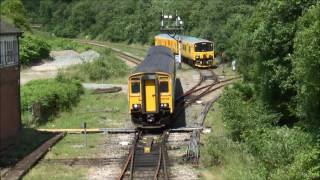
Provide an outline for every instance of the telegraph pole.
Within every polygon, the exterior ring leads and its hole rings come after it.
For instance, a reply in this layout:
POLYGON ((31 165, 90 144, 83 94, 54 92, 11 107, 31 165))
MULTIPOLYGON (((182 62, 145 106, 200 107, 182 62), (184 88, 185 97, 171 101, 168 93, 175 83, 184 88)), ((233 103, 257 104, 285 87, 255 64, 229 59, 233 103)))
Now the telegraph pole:
POLYGON ((178 54, 178 58, 176 58, 176 62, 178 65, 179 70, 181 67, 181 49, 182 45, 181 44, 181 40, 182 40, 180 35, 178 35, 178 38, 176 35, 182 32, 183 28, 183 22, 177 12, 177 10, 175 14, 175 15, 168 14, 164 14, 163 10, 162 12, 161 19, 160 17, 161 23, 160 30, 164 33, 168 34, 171 37, 177 41, 178 54))

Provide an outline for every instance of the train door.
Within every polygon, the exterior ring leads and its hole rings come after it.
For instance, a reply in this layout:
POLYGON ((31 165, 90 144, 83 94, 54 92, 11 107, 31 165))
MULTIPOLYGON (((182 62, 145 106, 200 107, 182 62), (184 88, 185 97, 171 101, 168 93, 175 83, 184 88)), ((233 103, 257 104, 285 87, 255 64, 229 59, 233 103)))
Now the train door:
POLYGON ((145 111, 148 112, 156 112, 157 108, 157 103, 156 86, 156 80, 154 79, 149 79, 145 80, 145 111))

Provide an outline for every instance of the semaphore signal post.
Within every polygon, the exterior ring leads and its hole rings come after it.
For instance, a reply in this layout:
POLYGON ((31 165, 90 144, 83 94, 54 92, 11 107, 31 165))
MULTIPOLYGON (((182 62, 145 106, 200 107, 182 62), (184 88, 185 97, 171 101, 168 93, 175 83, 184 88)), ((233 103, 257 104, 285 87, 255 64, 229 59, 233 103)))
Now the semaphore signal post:
POLYGON ((162 12, 161 19, 160 17, 161 23, 160 28, 161 32, 168 34, 169 36, 173 38, 177 41, 178 48, 179 54, 178 52, 178 57, 176 57, 176 62, 178 65, 179 70, 181 67, 181 46, 182 48, 181 41, 181 36, 176 36, 177 34, 181 34, 181 33, 183 29, 183 23, 182 19, 178 15, 177 10, 175 14, 175 15, 168 14, 164 14, 164 12, 162 12))

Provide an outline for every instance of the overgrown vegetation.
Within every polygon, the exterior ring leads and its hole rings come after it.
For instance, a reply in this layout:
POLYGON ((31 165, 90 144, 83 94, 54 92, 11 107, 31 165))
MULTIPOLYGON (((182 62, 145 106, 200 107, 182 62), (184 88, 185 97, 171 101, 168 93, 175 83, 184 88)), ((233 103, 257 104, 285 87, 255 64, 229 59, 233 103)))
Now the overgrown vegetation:
POLYGON ((117 78, 122 77, 128 74, 129 70, 128 66, 121 60, 117 57, 108 49, 107 50, 101 51, 100 55, 101 54, 100 58, 92 62, 87 62, 74 66, 68 70, 61 74, 64 76, 70 77, 78 79, 82 81, 92 81, 107 80, 111 78, 117 78))
POLYGON ((117 94, 92 94, 92 91, 86 90, 80 98, 79 103, 69 111, 60 112, 53 120, 39 126, 37 127, 44 128, 80 128, 82 123, 86 121, 88 128, 102 128, 111 127, 109 128, 117 127, 121 127, 125 125, 128 121, 127 116, 128 116, 127 109, 127 98, 126 94, 121 93, 117 94))
MULTIPOLYGON (((207 146, 205 149, 205 160, 203 160, 206 166, 218 166, 225 165, 229 175, 222 175, 226 178, 233 178, 241 175, 241 179, 316 179, 320 177, 320 154, 319 143, 316 136, 297 125, 291 129, 286 126, 278 126, 277 122, 281 118, 280 114, 270 111, 257 97, 253 95, 253 87, 238 83, 233 87, 227 89, 221 99, 219 100, 221 116, 214 119, 214 123, 222 119, 227 128, 227 131, 218 135, 214 134, 207 138, 207 146), (244 164, 250 164, 244 169, 247 173, 238 172, 240 170, 228 169, 237 163, 228 156, 236 157, 241 169, 244 164)), ((223 126, 215 127, 213 128, 224 128, 223 126)))
POLYGON ((47 42, 39 37, 28 34, 22 38, 20 42, 20 61, 22 65, 28 65, 37 61, 39 61, 42 59, 49 57, 50 50, 51 48, 47 42))
POLYGON ((56 79, 42 80, 35 80, 31 81, 25 85, 21 89, 21 107, 22 111, 31 111, 31 108, 35 103, 40 105, 40 111, 41 117, 35 120, 38 122, 33 122, 32 119, 25 120, 25 124, 42 123, 47 121, 50 117, 54 115, 58 112, 64 110, 69 110, 73 105, 79 101, 80 96, 83 92, 82 86, 79 81, 72 79, 67 79, 58 75, 56 79))
POLYGON ((30 25, 28 21, 26 16, 27 12, 23 4, 20 0, 0 0, 0 4, 1 12, 0 10, 1 20, 5 20, 10 22, 11 23, 12 23, 19 28, 20 28, 23 30, 29 31, 31 30, 30 25))
MULTIPOLYGON (((100 134, 87 134, 87 147, 84 146, 84 140, 83 136, 79 135, 72 134, 68 134, 57 144, 47 153, 43 159, 44 161, 48 160, 61 159, 72 159, 93 158, 97 158, 97 154, 103 154, 102 151, 105 150, 102 145, 103 145, 105 139, 104 135, 100 134)), ((28 180, 39 179, 56 179, 84 179, 88 176, 88 172, 90 172, 88 167, 74 166, 70 166, 65 164, 55 163, 39 163, 23 178, 28 180)))
POLYGON ((4 1, 0 1, 1 12, 1 20, 5 20, 9 23, 11 23, 17 27, 22 31, 24 31, 24 35, 21 39, 20 48, 20 61, 22 65, 28 65, 33 62, 41 60, 43 58, 49 57, 49 53, 51 48, 46 42, 46 41, 32 34, 29 22, 27 18, 27 13, 24 6, 20 0, 6 0, 4 1))

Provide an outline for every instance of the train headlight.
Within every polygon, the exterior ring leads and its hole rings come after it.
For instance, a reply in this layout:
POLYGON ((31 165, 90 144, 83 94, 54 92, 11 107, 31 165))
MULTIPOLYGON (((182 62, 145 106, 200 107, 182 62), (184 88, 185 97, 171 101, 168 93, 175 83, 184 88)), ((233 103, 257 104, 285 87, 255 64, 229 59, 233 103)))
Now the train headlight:
POLYGON ((167 103, 162 103, 160 106, 160 107, 165 108, 169 107, 169 104, 167 103))
POLYGON ((141 105, 139 104, 133 104, 133 109, 140 109, 141 107, 141 105))

